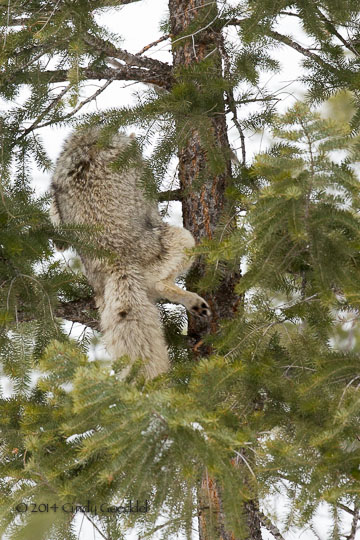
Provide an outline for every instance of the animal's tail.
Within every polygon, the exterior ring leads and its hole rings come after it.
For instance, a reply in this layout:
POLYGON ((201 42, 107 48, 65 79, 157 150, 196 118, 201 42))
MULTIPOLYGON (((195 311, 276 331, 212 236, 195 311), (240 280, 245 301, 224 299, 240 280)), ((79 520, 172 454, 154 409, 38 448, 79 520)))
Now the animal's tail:
POLYGON ((114 271, 106 276, 104 295, 102 305, 100 309, 101 325, 108 352, 114 359, 127 354, 131 360, 143 359, 147 378, 153 378, 169 369, 169 362, 167 350, 157 308, 148 298, 139 278, 133 270, 121 272, 114 271))

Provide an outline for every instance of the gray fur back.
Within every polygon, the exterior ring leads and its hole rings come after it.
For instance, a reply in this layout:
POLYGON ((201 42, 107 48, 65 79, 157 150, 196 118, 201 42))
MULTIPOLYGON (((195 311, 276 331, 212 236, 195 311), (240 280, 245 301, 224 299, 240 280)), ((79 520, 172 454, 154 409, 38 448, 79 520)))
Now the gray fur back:
POLYGON ((139 185, 139 171, 132 169, 120 172, 115 170, 111 164, 132 140, 124 135, 116 135, 107 148, 101 147, 97 144, 99 129, 73 133, 66 142, 57 162, 51 185, 52 199, 51 217, 55 224, 73 224, 95 226, 99 231, 94 238, 95 245, 111 251, 114 257, 110 260, 91 257, 80 252, 86 275, 95 292, 96 302, 100 313, 101 327, 108 351, 113 358, 127 355, 132 360, 140 358, 146 361, 145 370, 147 377, 151 378, 167 370, 169 366, 167 350, 155 302, 156 296, 152 290, 159 274, 157 270, 149 274, 148 269, 153 268, 163 258, 167 262, 166 236, 170 226, 162 222, 156 204, 146 199, 139 185))
POLYGON ((67 140, 57 161, 51 187, 55 205, 62 223, 98 226, 100 230, 99 242, 102 247, 111 249, 118 254, 119 260, 123 259, 136 265, 143 266, 161 251, 161 235, 165 225, 158 213, 156 204, 146 199, 139 185, 139 173, 135 170, 117 171, 110 165, 133 139, 122 135, 117 135, 113 138, 110 147, 102 148, 97 144, 99 130, 95 129, 82 132, 75 132, 67 140))

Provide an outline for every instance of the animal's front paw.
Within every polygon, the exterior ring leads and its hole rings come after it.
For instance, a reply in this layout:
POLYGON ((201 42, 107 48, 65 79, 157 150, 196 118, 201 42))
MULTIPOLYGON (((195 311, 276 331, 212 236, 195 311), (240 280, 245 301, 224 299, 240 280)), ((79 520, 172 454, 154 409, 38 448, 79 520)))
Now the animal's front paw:
POLYGON ((202 298, 199 296, 197 294, 189 309, 190 312, 197 317, 206 318, 210 317, 211 313, 209 306, 206 301, 202 298))

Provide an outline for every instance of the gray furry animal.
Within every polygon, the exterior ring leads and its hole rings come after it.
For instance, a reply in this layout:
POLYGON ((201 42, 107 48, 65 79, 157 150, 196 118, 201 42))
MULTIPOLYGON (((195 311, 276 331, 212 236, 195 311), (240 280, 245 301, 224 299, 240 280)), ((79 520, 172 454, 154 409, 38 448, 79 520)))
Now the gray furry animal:
POLYGON ((91 258, 88 254, 80 253, 86 276, 95 293, 96 304, 99 309, 101 329, 108 352, 114 358, 126 355, 133 361, 138 358, 144 359, 146 378, 152 378, 168 370, 169 364, 167 349, 155 301, 161 297, 175 303, 180 303, 197 316, 208 317, 210 313, 208 305, 203 298, 194 293, 179 288, 174 282, 177 276, 184 273, 190 266, 192 261, 186 251, 194 246, 195 242, 190 232, 183 228, 172 226, 162 221, 155 203, 148 200, 139 186, 139 171, 131 169, 122 172, 116 171, 110 165, 133 139, 122 134, 115 135, 108 147, 100 147, 98 143, 99 129, 76 131, 68 138, 57 161, 51 185, 52 203, 50 215, 54 225, 73 224, 96 226, 100 231, 96 237, 96 245, 111 251, 115 256, 111 259, 91 258))

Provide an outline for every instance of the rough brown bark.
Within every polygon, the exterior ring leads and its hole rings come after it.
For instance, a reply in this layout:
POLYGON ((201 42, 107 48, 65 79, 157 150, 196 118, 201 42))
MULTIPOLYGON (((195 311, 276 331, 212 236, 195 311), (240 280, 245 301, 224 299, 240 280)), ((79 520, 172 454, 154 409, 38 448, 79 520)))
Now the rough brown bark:
MULTIPOLYGON (((185 144, 179 146, 179 173, 180 189, 183 194, 182 205, 184 227, 191 231, 198 243, 204 238, 212 239, 220 221, 226 210, 225 188, 231 176, 231 165, 229 157, 223 171, 218 174, 211 174, 204 182, 204 175, 208 174, 207 161, 208 157, 202 144, 200 134, 196 128, 192 127, 190 122, 190 132, 185 144), (193 189, 201 178, 200 190, 193 189)), ((185 67, 189 67, 211 55, 214 76, 222 76, 222 69, 220 52, 222 36, 217 27, 218 14, 216 2, 211 3, 207 0, 169 0, 169 5, 174 65, 175 85, 177 74, 185 67)), ((210 346, 203 343, 203 337, 218 330, 220 320, 233 317, 240 300, 234 289, 240 277, 240 273, 229 271, 223 278, 217 290, 211 294, 205 296, 212 310, 212 319, 207 324, 190 317, 188 333, 194 354, 208 355, 211 351, 210 346)), ((236 540, 232 532, 227 530, 222 504, 220 485, 204 471, 199 492, 199 532, 200 540, 236 540)), ((231 152, 227 135, 227 129, 223 96, 219 97, 215 107, 209 115, 214 144, 229 156, 231 152)), ((261 530, 256 501, 249 501, 242 506, 247 524, 247 540, 261 540, 261 530)), ((200 259, 188 280, 194 281, 204 273, 204 263, 200 259)))
MULTIPOLYGON (((236 536, 225 528, 225 518, 222 503, 221 488, 211 476, 210 478, 205 470, 201 483, 199 494, 199 540, 236 540, 236 536)), ((284 540, 280 534, 276 535, 278 529, 272 525, 270 521, 259 511, 257 502, 253 500, 245 503, 243 507, 244 519, 247 529, 247 533, 246 540, 262 540, 261 528, 260 527, 262 519, 266 522, 267 527, 277 540, 284 540)))
POLYGON ((94 297, 82 299, 59 303, 55 311, 55 317, 67 319, 73 322, 77 322, 95 330, 100 331, 100 327, 99 320, 97 316, 97 310, 94 297))
MULTIPOLYGON (((207 156, 202 144, 199 132, 190 128, 191 132, 186 144, 179 151, 179 177, 181 190, 185 195, 182 201, 184 227, 191 231, 198 243, 203 237, 212 238, 225 209, 225 189, 227 180, 231 177, 231 165, 229 159, 223 172, 217 175, 213 175, 203 183, 200 191, 194 191, 193 186, 206 170, 207 156)), ((222 38, 220 33, 214 30, 208 20, 216 19, 217 8, 215 3, 211 5, 206 0, 169 0, 171 30, 173 38, 173 50, 175 74, 178 67, 188 66, 203 59, 222 38), (197 18, 203 19, 204 30, 198 32, 192 37, 181 37, 188 34, 187 29, 197 18)), ((234 287, 240 277, 239 273, 230 273, 225 276, 216 293, 206 297, 210 304, 213 316, 210 325, 206 326, 192 317, 189 322, 189 334, 192 346, 200 345, 196 348, 197 353, 208 353, 210 349, 199 344, 206 332, 216 332, 219 320, 232 317, 240 299, 234 291, 234 287)), ((210 118, 215 144, 230 156, 231 152, 228 139, 224 102, 221 97, 210 118)), ((212 55, 214 69, 221 77, 221 58, 218 50, 212 55)), ((200 260, 192 273, 193 278, 202 275, 204 271, 203 264, 200 260)))

